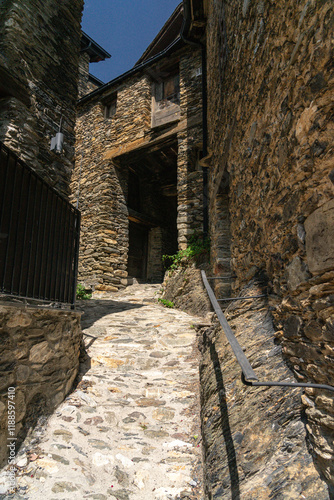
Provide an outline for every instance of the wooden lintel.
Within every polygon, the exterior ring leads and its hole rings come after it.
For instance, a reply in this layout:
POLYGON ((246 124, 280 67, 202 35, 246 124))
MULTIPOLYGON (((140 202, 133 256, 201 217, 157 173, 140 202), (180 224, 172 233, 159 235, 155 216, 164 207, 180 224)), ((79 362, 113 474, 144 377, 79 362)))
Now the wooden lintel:
POLYGON ((111 159, 120 156, 137 148, 148 143, 146 138, 140 138, 130 143, 126 143, 122 145, 112 149, 105 154, 104 159, 111 159))
POLYGON ((106 153, 103 159, 111 159, 123 155, 132 151, 138 149, 146 148, 157 144, 178 132, 185 129, 185 125, 184 120, 174 127, 170 129, 166 133, 162 134, 154 139, 142 138, 136 140, 129 143, 125 143, 125 144, 113 149, 106 153))
POLYGON ((130 215, 128 216, 128 220, 133 222, 136 223, 142 224, 149 227, 153 227, 151 226, 153 225, 148 222, 134 216, 130 215))
POLYGON ((157 220, 145 215, 138 212, 128 207, 128 219, 133 222, 148 226, 149 227, 156 227, 161 226, 161 223, 157 220))
POLYGON ((126 143, 110 150, 105 154, 104 159, 109 160, 123 155, 131 152, 137 149, 143 149, 148 148, 151 146, 159 145, 163 141, 174 135, 187 129, 199 125, 201 122, 201 115, 199 114, 187 120, 185 119, 181 120, 178 124, 172 127, 166 132, 152 139, 145 137, 136 140, 129 143, 126 143))

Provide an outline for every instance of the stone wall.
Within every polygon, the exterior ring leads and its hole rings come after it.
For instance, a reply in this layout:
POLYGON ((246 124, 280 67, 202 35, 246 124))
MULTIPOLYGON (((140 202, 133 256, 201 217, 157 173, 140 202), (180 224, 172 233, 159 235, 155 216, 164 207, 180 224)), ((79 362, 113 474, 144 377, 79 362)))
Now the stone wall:
MULTIPOLYGON (((280 2, 256 0, 224 3, 210 0, 207 4, 208 10, 207 30, 209 125, 209 146, 212 153, 210 176, 210 225, 214 249, 218 248, 219 226, 222 213, 218 193, 225 170, 229 173, 230 192, 227 199, 230 215, 231 247, 231 267, 236 276, 234 294, 260 269, 266 272, 270 285, 270 307, 274 317, 275 327, 286 358, 298 380, 334 384, 333 235, 333 151, 332 97, 333 93, 333 6, 330 0, 297 2, 286 0, 280 2)), ((332 396, 323 392, 312 390, 304 400, 308 422, 307 428, 317 462, 329 482, 334 480, 333 456, 334 416, 332 396)), ((218 264, 218 253, 214 250, 212 256, 213 268, 218 264)))
POLYGON ((89 69, 90 57, 88 53, 86 52, 81 51, 79 61, 79 68, 78 91, 78 98, 80 98, 89 92, 86 91, 91 91, 94 89, 88 90, 89 74, 89 69))
POLYGON ((161 281, 161 277, 163 273, 163 269, 161 257, 163 250, 163 246, 162 231, 160 227, 153 228, 149 231, 148 240, 148 263, 147 276, 149 280, 153 281, 161 281))
POLYGON ((8 393, 8 387, 15 387, 15 414, 16 420, 15 435, 18 439, 15 451, 31 426, 34 426, 38 417, 42 414, 49 414, 57 405, 61 403, 71 388, 78 371, 79 363, 79 357, 82 335, 80 325, 80 313, 9 305, 0 305, 0 342, 1 348, 0 381, 0 462, 4 463, 8 450, 7 445, 8 431, 7 427, 8 393))
POLYGON ((198 125, 178 135, 179 150, 178 155, 178 214, 177 221, 179 249, 186 249, 189 237, 195 232, 202 233, 203 227, 202 192, 203 191, 202 170, 197 164, 198 156, 202 148, 202 121, 201 94, 202 90, 201 83, 201 73, 198 75, 195 70, 201 70, 201 56, 200 51, 191 50, 182 60, 180 66, 180 85, 181 117, 187 120, 189 124, 193 119, 198 125))
POLYGON ((77 92, 78 67, 81 32, 80 25, 83 0, 64 0, 60 2, 49 0, 42 2, 38 0, 21 1, 5 0, 0 7, 0 73, 1 77, 0 94, 0 139, 61 193, 67 196, 74 155, 74 134, 77 92), (60 155, 50 151, 51 138, 58 130, 61 118, 64 137, 64 154, 60 155))
MULTIPOLYGON (((203 318, 208 317, 208 315, 212 310, 211 304, 202 281, 201 272, 194 264, 192 267, 181 268, 173 271, 166 271, 162 287, 163 293, 161 298, 174 303, 175 307, 185 311, 190 314, 199 316, 203 318)), ((209 267, 207 263, 204 263, 199 266, 206 271, 209 267)))
MULTIPOLYGON (((308 436, 308 425, 305 418, 305 404, 311 404, 310 393, 302 395, 302 389, 285 387, 252 387, 244 385, 241 380, 241 369, 227 340, 218 323, 214 323, 211 327, 203 326, 198 331, 199 344, 202 355, 200 366, 202 429, 206 493, 206 498, 213 500, 234 499, 251 500, 288 499, 294 500, 298 498, 326 500, 333 498, 334 488, 326 483, 319 471, 319 462, 314 458, 308 436)), ((271 315, 268 311, 267 299, 261 298, 230 304, 225 314, 260 381, 294 381, 293 371, 289 369, 282 357, 282 347, 277 341, 271 315)), ((265 291, 262 280, 254 279, 241 290, 243 296, 259 295, 265 291)), ((324 398, 323 392, 318 391, 318 398, 324 398)))
POLYGON ((149 248, 148 279, 162 279, 161 255, 170 252, 171 219, 175 206, 162 195, 162 183, 159 179, 168 174, 168 170, 175 169, 175 181, 178 200, 178 216, 177 223, 179 246, 186 245, 187 237, 196 230, 201 231, 202 219, 201 199, 202 185, 201 172, 196 169, 196 153, 201 146, 201 78, 194 73, 194 65, 200 67, 200 52, 185 46, 144 70, 135 72, 127 77, 120 77, 111 82, 96 94, 86 96, 79 102, 77 128, 76 165, 72 180, 72 201, 76 202, 79 190, 79 208, 82 214, 82 232, 79 265, 79 279, 98 290, 115 291, 127 285, 127 271, 129 240, 128 195, 129 167, 138 174, 142 200, 141 214, 154 219, 149 240, 155 247, 149 248), (151 128, 153 85, 153 75, 159 74, 167 63, 168 67, 178 64, 180 72, 180 99, 181 119, 158 128, 151 128), (110 117, 106 117, 106 106, 116 99, 116 112, 110 117), (164 147, 171 148, 163 155, 157 156, 164 147), (157 236, 161 226, 161 236, 157 236), (166 229, 163 223, 170 225, 166 229))
POLYGON ((79 208, 82 214, 81 225, 81 243, 79 259, 79 279, 84 280, 85 284, 100 290, 117 291, 118 287, 124 287, 127 283, 128 215, 126 203, 127 193, 127 173, 110 160, 105 158, 107 151, 118 146, 126 145, 128 141, 132 141, 143 137, 150 128, 150 80, 145 76, 135 78, 131 82, 111 90, 110 95, 117 93, 117 103, 116 114, 111 118, 105 119, 105 103, 109 103, 106 95, 79 106, 77 127, 76 166, 72 181, 73 203, 77 195, 80 180, 79 208))

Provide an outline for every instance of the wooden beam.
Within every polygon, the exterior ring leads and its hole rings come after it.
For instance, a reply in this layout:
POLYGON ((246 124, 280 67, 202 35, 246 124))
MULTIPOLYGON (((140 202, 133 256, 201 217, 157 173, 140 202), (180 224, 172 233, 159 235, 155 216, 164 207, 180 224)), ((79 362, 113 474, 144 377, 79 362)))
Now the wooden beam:
POLYGON ((156 219, 152 218, 149 216, 140 213, 128 207, 128 219, 133 222, 142 224, 151 227, 155 227, 162 226, 162 223, 156 219))
POLYGON ((158 150, 160 143, 176 134, 185 130, 201 124, 201 113, 188 120, 183 118, 178 124, 173 126, 166 132, 152 138, 143 137, 129 143, 125 143, 122 145, 117 147, 110 150, 105 154, 104 159, 109 160, 126 154, 136 150, 148 148, 152 146, 156 146, 158 150))

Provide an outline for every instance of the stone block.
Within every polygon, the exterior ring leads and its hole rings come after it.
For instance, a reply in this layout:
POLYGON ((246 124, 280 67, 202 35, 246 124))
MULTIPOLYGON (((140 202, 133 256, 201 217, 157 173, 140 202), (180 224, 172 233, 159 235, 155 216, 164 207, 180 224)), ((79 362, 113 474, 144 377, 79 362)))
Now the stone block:
POLYGON ((7 327, 11 328, 20 327, 26 327, 30 325, 32 320, 30 315, 27 314, 21 311, 17 311, 9 320, 7 323, 7 327))
POLYGON ((31 348, 29 358, 29 362, 33 364, 43 364, 50 360, 54 355, 54 353, 50 348, 48 342, 45 341, 43 342, 35 345, 31 348))
POLYGON ((305 221, 306 239, 306 251, 308 266, 311 273, 315 274, 324 272, 334 268, 334 200, 330 200, 312 213, 305 221))
POLYGON ((113 286, 105 285, 97 285, 95 288, 95 290, 100 291, 118 292, 118 288, 113 286))
POLYGON ((284 327, 284 336, 289 339, 297 339, 301 336, 299 334, 301 327, 302 323, 302 319, 299 317, 295 315, 290 315, 285 322, 284 327))
POLYGON ((299 256, 295 256, 290 264, 286 267, 287 279, 287 283, 289 288, 293 291, 297 289, 300 284, 306 282, 310 278, 310 274, 308 271, 307 265, 303 262, 299 256))
POLYGON ((23 383, 28 380, 30 372, 30 370, 29 366, 25 365, 18 365, 16 369, 16 383, 23 383))
POLYGON ((128 272, 123 270, 116 270, 115 272, 115 276, 120 276, 118 277, 126 278, 128 276, 128 272))
POLYGON ((316 341, 322 338, 322 329, 318 322, 314 320, 311 320, 305 325, 304 330, 304 335, 312 341, 316 341))

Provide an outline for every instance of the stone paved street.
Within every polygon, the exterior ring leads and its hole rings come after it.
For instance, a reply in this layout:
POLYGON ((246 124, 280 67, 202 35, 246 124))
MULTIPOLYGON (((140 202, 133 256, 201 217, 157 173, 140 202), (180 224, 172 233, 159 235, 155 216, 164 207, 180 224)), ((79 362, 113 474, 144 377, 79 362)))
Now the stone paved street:
POLYGON ((201 447, 198 392, 198 357, 195 345, 196 332, 192 325, 199 320, 183 312, 167 308, 157 302, 160 285, 134 285, 117 294, 95 295, 92 300, 80 302, 79 309, 84 311, 82 322, 88 356, 81 365, 80 381, 77 387, 57 409, 49 419, 41 418, 33 433, 27 436, 18 457, 18 492, 13 496, 2 496, 2 498, 46 499, 50 500, 91 498, 98 500, 110 499, 127 500, 202 499, 201 447))

